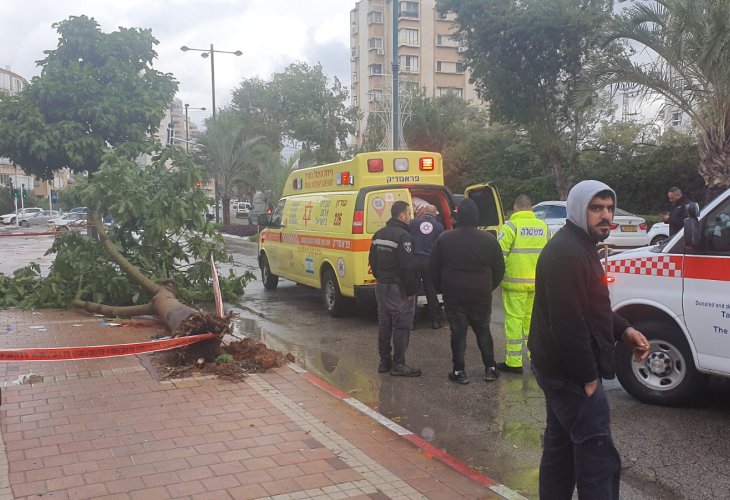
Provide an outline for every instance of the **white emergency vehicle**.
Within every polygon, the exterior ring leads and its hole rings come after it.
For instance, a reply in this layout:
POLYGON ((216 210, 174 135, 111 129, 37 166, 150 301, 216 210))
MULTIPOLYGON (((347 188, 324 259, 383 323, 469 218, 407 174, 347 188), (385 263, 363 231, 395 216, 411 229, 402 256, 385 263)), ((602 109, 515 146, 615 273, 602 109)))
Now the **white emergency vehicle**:
POLYGON ((730 377, 730 189, 701 210, 698 205, 691 203, 684 230, 658 245, 624 252, 606 259, 606 276, 614 309, 645 334, 651 345, 648 360, 638 363, 634 362, 628 349, 619 342, 616 352, 617 377, 627 392, 644 402, 671 406, 689 404, 700 394, 709 374, 730 377))

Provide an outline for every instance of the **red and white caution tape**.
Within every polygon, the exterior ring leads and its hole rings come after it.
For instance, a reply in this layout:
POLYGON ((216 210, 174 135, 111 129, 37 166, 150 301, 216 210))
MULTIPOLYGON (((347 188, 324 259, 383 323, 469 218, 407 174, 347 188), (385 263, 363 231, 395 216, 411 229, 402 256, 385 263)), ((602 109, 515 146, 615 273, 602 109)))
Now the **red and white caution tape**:
POLYGON ((4 349, 0 350, 0 362, 15 361, 56 361, 78 359, 89 359, 131 355, 168 350, 189 345, 218 337, 214 332, 196 335, 160 340, 127 344, 50 348, 4 349))

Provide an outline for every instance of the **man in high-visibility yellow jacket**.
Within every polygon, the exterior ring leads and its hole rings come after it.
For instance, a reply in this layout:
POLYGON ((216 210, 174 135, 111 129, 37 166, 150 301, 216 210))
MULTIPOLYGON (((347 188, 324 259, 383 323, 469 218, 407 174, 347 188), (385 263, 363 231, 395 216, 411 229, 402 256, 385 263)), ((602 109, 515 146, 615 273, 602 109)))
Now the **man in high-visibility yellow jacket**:
POLYGON ((503 224, 498 238, 505 260, 505 275, 501 283, 505 316, 506 356, 504 363, 498 363, 498 370, 513 373, 522 373, 522 358, 523 344, 526 345, 529 332, 535 291, 535 271, 539 255, 549 238, 549 230, 545 223, 536 217, 532 210, 532 202, 526 194, 519 194, 514 202, 514 212, 508 221, 503 224))

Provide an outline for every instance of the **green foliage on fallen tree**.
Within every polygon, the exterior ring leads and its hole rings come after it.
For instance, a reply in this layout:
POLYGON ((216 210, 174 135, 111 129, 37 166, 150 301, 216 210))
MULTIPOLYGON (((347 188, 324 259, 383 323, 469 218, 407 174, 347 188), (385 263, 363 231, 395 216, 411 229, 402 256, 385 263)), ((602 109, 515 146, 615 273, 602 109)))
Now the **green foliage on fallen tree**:
MULTIPOLYGON (((210 255, 218 264, 232 261, 215 226, 205 221, 204 212, 210 200, 194 185, 201 173, 188 158, 175 148, 166 149, 150 166, 142 167, 109 151, 104 157, 101 168, 89 181, 69 190, 67 200, 75 206, 87 206, 90 212, 113 220, 107 231, 116 248, 145 276, 174 290, 181 300, 188 303, 213 301, 210 255)), ((10 277, 0 274, 0 307, 18 306, 23 308, 68 307, 76 295, 86 300, 113 306, 146 304, 151 298, 124 273, 96 240, 80 233, 71 232, 59 235, 47 253, 56 255, 48 277, 41 277, 37 264, 17 271, 10 277)), ((239 277, 232 271, 219 279, 224 300, 234 300, 243 293, 246 283, 255 277, 250 271, 239 277)))

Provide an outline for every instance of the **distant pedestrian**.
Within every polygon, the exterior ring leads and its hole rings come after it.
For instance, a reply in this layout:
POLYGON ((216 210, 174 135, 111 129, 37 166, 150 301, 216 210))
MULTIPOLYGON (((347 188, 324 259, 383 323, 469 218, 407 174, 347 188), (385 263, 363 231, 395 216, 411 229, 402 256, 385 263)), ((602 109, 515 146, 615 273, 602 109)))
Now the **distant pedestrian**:
POLYGON ((391 208, 391 217, 383 228, 377 231, 373 236, 369 254, 369 264, 376 280, 375 291, 378 308, 378 329, 379 373, 389 372, 393 376, 417 377, 421 375, 421 370, 406 365, 406 356, 415 309, 415 303, 418 286, 415 259, 413 253, 413 240, 407 225, 411 220, 411 213, 409 204, 403 201, 395 201, 391 208))
POLYGON ((619 499, 621 460, 612 440, 609 404, 600 380, 615 378, 614 345, 620 339, 633 350, 636 362, 647 359, 649 345, 643 334, 631 327, 625 319, 612 311, 603 268, 595 246, 609 236, 616 205, 616 194, 606 184, 592 179, 579 183, 570 190, 567 200, 567 222, 546 245, 538 259, 534 308, 528 343, 536 380, 544 393, 547 418, 539 477, 539 498, 545 500, 571 500, 577 484, 578 498, 596 500, 619 499))
POLYGON ((535 271, 539 255, 549 238, 548 226, 534 215, 530 198, 525 194, 519 194, 514 203, 514 212, 508 221, 502 225, 498 238, 505 260, 505 274, 501 284, 505 319, 504 326, 506 338, 506 361, 497 365, 500 371, 515 373, 522 373, 522 352, 529 333, 535 290, 535 271))
POLYGON ((437 295, 429 269, 429 259, 434 244, 444 229, 443 225, 435 218, 438 212, 435 206, 428 204, 420 206, 416 214, 418 216, 410 222, 409 227, 413 239, 417 273, 426 297, 429 321, 433 329, 438 329, 442 327, 441 320, 441 310, 437 295))
POLYGON ((667 195, 671 205, 669 211, 662 216, 663 221, 669 225, 669 236, 672 236, 684 228, 684 220, 689 216, 687 212, 687 205, 692 202, 682 193, 681 189, 675 186, 670 188, 667 195))
POLYGON ((430 262, 431 273, 436 289, 443 293, 445 309, 451 332, 452 369, 448 374, 449 380, 466 385, 469 381, 465 368, 465 357, 467 332, 470 325, 475 334, 485 369, 485 380, 490 381, 496 380, 499 374, 494 357, 493 344, 490 328, 492 291, 499 285, 504 273, 504 262, 499 244, 493 235, 477 228, 479 213, 476 203, 470 199, 465 199, 459 203, 457 215, 458 227, 444 232, 436 242, 432 251, 430 262))

